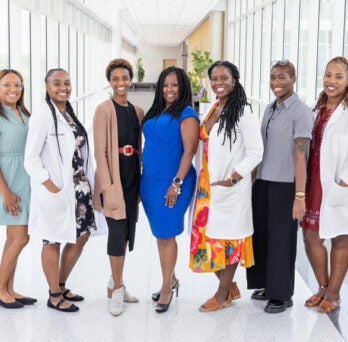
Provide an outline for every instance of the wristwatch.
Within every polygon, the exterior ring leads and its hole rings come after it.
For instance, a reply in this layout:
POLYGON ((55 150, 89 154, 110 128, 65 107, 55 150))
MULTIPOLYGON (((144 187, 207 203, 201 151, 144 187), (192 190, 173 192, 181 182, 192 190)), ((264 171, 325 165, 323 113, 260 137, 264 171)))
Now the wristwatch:
POLYGON ((239 179, 237 179, 232 176, 230 176, 229 179, 232 185, 233 185, 237 184, 238 180, 239 179))
POLYGON ((174 177, 173 179, 173 183, 178 186, 182 185, 183 184, 183 180, 182 179, 178 177, 174 177))

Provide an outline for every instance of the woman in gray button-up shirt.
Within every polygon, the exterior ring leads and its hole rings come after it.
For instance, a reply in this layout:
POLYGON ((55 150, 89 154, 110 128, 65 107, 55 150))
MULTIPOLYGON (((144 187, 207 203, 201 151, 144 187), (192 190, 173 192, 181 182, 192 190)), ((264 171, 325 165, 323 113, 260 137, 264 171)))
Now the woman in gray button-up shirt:
POLYGON ((257 178, 253 186, 253 210, 254 230, 253 243, 255 258, 255 266, 247 270, 248 289, 256 289, 252 295, 252 299, 263 300, 269 300, 264 310, 269 313, 275 313, 282 312, 292 305, 292 297, 294 290, 294 281, 298 220, 303 217, 305 210, 304 196, 306 179, 306 167, 307 153, 313 124, 313 120, 310 108, 305 105, 294 92, 294 86, 296 79, 294 65, 288 61, 278 61, 271 67, 270 84, 272 91, 276 97, 275 101, 268 105, 265 111, 262 124, 262 134, 264 145, 264 157, 257 170, 257 178))

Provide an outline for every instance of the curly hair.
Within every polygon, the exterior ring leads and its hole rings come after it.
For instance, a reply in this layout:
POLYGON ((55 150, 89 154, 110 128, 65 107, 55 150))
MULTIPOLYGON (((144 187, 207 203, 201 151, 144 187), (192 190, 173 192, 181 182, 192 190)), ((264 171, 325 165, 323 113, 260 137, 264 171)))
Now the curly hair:
MULTIPOLYGON (((325 71, 327 69, 329 65, 333 63, 342 65, 347 73, 348 73, 348 61, 345 57, 341 56, 337 56, 332 59, 327 63, 325 71)), ((328 97, 324 89, 319 95, 318 99, 314 108, 313 111, 315 111, 319 109, 324 105, 326 104, 328 97)), ((344 95, 342 97, 344 109, 348 107, 348 87, 346 86, 344 95)))
POLYGON ((115 59, 111 61, 110 61, 106 68, 106 70, 105 72, 107 80, 110 81, 111 72, 115 69, 120 68, 124 68, 128 70, 129 71, 130 79, 131 81, 133 78, 134 74, 132 65, 126 60, 124 59, 115 59))
POLYGON ((221 66, 225 67, 231 75, 235 81, 235 85, 230 93, 226 102, 222 110, 219 121, 218 134, 224 129, 224 139, 222 144, 224 144, 227 136, 230 142, 230 148, 232 148, 232 131, 234 134, 234 138, 233 143, 236 139, 236 127, 242 115, 243 115, 245 106, 249 106, 252 111, 251 106, 247 101, 246 93, 243 87, 239 81, 240 76, 238 68, 235 65, 228 61, 217 61, 212 64, 208 70, 208 74, 210 81, 211 79, 214 68, 221 66))
MULTIPOLYGON (((9 74, 14 74, 18 76, 22 84, 22 88, 20 97, 17 102, 16 105, 17 109, 19 107, 22 113, 23 113, 27 116, 30 117, 30 113, 26 108, 24 104, 24 86, 23 81, 24 83, 23 77, 19 71, 12 69, 4 69, 0 71, 0 80, 4 77, 9 74)), ((5 117, 3 118, 8 119, 2 104, 1 103, 1 98, 0 100, 0 117, 5 117)))
POLYGON ((188 77, 186 73, 183 69, 176 67, 172 66, 167 68, 162 71, 157 82, 156 87, 154 100, 152 105, 146 114, 143 120, 143 124, 148 120, 161 115, 162 114, 166 104, 163 95, 163 89, 165 80, 168 75, 172 73, 176 74, 178 80, 179 90, 179 95, 178 100, 173 103, 166 111, 170 115, 175 118, 179 118, 183 110, 188 106, 192 106, 192 95, 190 82, 188 77))

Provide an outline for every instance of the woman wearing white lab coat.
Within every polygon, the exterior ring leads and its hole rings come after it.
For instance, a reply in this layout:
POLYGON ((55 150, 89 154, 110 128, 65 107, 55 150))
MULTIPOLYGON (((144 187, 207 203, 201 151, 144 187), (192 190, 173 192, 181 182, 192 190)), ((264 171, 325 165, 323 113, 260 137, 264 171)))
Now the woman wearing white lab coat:
POLYGON ((209 68, 208 73, 212 88, 218 99, 204 119, 200 128, 200 147, 196 158, 197 163, 196 170, 199 174, 192 221, 190 256, 190 268, 195 272, 214 272, 219 280, 219 287, 214 295, 199 307, 200 312, 214 311, 232 305, 232 300, 240 297, 239 291, 233 279, 238 263, 248 268, 253 265, 253 256, 252 241, 253 227, 251 201, 252 171, 262 159, 263 146, 258 116, 252 112, 250 106, 247 102, 245 91, 239 81, 239 72, 236 66, 227 61, 217 61, 209 68))
POLYGON ((313 131, 313 137, 308 166, 308 180, 306 190, 306 212, 301 224, 304 236, 306 251, 319 285, 318 292, 306 301, 305 305, 309 307, 318 306, 318 312, 327 313, 334 311, 340 304, 340 288, 347 272, 348 262, 348 60, 343 57, 336 57, 327 64, 323 80, 324 89, 320 95, 315 107, 316 120, 313 131), (328 267, 328 254, 323 239, 331 239, 330 267, 328 267))
POLYGON ((29 219, 29 234, 38 234, 43 240, 42 261, 43 269, 49 285, 50 296, 47 303, 48 307, 58 310, 68 312, 78 311, 78 307, 66 301, 82 301, 83 297, 71 293, 65 286, 66 281, 92 231, 96 230, 96 224, 92 204, 93 180, 92 158, 89 153, 87 133, 75 115, 68 99, 71 93, 70 75, 63 69, 51 69, 45 78, 46 86, 46 102, 38 111, 33 113, 30 124, 25 153, 25 167, 31 178, 31 203, 29 219), (59 263, 60 243, 66 243, 62 253, 61 259, 59 263))

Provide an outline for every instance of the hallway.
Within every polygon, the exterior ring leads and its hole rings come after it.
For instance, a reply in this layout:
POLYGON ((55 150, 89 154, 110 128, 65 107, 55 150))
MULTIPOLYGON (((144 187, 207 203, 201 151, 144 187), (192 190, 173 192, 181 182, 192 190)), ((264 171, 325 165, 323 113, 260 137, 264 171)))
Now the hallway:
MULTIPOLYGON (((106 286, 109 275, 109 267, 106 252, 106 236, 91 238, 67 285, 87 299, 80 305, 80 312, 72 314, 64 314, 47 308, 47 287, 40 263, 41 241, 34 237, 21 256, 16 277, 17 290, 21 293, 38 298, 38 303, 31 307, 13 311, 0 308, 0 342, 7 342, 46 342, 55 341, 74 342, 115 341, 119 342, 200 341, 245 341, 249 342, 278 341, 328 341, 333 342, 344 341, 328 317, 304 307, 303 302, 310 295, 310 291, 299 273, 296 274, 296 286, 293 307, 280 314, 272 315, 263 312, 264 302, 251 301, 250 297, 251 291, 246 290, 245 274, 242 268, 238 269, 236 279, 241 291, 242 298, 235 301, 231 307, 212 313, 199 313, 198 306, 213 294, 216 284, 215 276, 208 274, 193 274, 188 267, 189 236, 185 232, 178 238, 179 254, 177 273, 181 284, 178 298, 174 298, 168 312, 159 316, 155 311, 150 295, 159 288, 161 276, 155 239, 151 235, 146 218, 141 210, 137 232, 135 249, 126 260, 125 279, 129 292, 138 296, 141 301, 137 304, 126 304, 124 312, 120 317, 112 317, 107 311, 106 286)), ((5 229, 0 229, 1 250, 5 235, 5 229)), ((299 252, 299 257, 304 258, 303 254, 299 252)))

